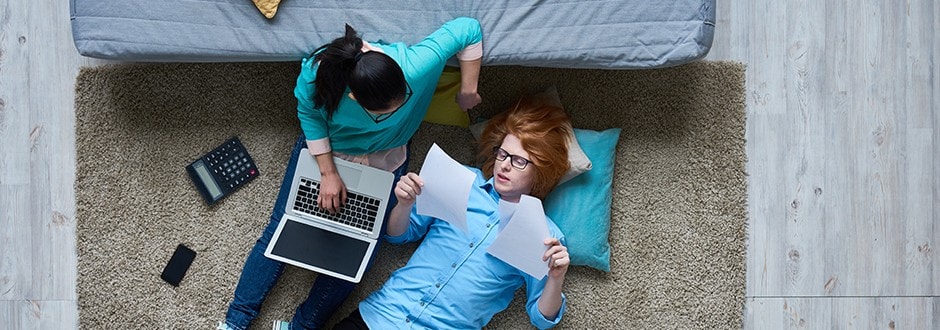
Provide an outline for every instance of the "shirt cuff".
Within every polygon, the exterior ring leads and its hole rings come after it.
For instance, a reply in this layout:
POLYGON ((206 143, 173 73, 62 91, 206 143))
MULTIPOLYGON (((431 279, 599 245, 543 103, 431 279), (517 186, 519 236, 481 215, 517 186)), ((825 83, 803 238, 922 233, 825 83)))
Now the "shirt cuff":
POLYGON ((392 244, 399 245, 403 244, 408 242, 406 238, 406 233, 396 236, 391 236, 386 234, 382 235, 385 237, 386 241, 392 244))
POLYGON ((462 61, 471 61, 476 60, 482 58, 483 54, 483 49, 482 42, 477 42, 479 43, 472 44, 466 47, 457 53, 457 58, 462 61))
POLYGON ((330 141, 328 137, 325 137, 320 139, 314 140, 306 140, 309 151, 311 154, 316 155, 324 154, 332 151, 330 141))
POLYGON ((535 310, 535 314, 539 315, 532 321, 533 325, 540 329, 546 329, 551 328, 557 325, 561 322, 563 316, 566 310, 567 302, 566 296, 562 292, 562 301, 561 306, 555 318, 551 320, 545 318, 538 309, 536 303, 535 310))

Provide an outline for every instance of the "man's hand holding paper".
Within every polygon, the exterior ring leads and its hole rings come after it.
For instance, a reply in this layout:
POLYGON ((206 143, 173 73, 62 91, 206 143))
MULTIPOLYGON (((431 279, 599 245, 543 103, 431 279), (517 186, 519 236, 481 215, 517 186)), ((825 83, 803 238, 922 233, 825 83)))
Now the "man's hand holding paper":
POLYGON ((474 173, 446 154, 437 144, 433 144, 427 155, 420 171, 420 176, 424 183, 416 200, 417 213, 423 215, 434 217, 448 222, 466 233, 468 229, 466 222, 466 214, 470 190, 475 177, 474 173))
POLYGON ((538 279, 542 278, 547 275, 549 269, 548 263, 555 260, 546 261, 542 259, 549 247, 544 240, 551 236, 546 220, 541 201, 528 195, 522 195, 514 213, 491 246, 487 249, 488 253, 521 270, 538 279))

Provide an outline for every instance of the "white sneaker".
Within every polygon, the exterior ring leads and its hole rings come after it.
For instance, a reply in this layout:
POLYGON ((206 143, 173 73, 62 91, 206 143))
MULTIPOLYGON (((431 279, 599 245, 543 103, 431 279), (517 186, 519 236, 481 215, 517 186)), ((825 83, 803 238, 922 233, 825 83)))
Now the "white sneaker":
POLYGON ((223 322, 219 322, 218 326, 217 326, 216 330, 235 330, 231 328, 227 325, 227 324, 223 322))
POLYGON ((272 330, 289 330, 290 328, 290 323, 285 321, 278 320, 274 320, 272 330))

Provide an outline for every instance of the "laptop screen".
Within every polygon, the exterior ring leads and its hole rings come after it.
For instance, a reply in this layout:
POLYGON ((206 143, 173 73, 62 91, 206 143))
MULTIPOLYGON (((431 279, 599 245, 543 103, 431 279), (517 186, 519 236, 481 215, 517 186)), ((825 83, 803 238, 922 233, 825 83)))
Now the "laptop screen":
POLYGON ((364 254, 368 251, 369 243, 364 241, 348 237, 312 226, 284 219, 281 221, 286 221, 278 239, 271 252, 273 254, 352 277, 357 275, 364 254))

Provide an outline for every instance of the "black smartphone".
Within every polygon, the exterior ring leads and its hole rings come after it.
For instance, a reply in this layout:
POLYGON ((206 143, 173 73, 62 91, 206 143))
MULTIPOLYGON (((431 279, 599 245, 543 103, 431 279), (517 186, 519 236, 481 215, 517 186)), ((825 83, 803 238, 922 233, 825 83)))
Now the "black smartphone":
POLYGON ((178 287, 186 272, 192 263, 196 255, 196 252, 187 247, 182 244, 179 244, 160 276, 163 280, 172 285, 178 287))

